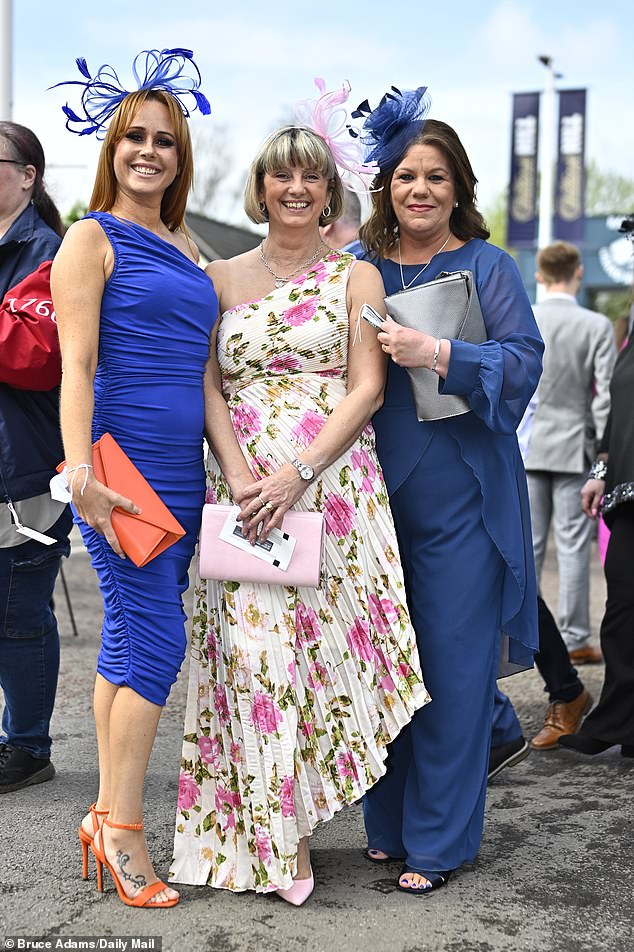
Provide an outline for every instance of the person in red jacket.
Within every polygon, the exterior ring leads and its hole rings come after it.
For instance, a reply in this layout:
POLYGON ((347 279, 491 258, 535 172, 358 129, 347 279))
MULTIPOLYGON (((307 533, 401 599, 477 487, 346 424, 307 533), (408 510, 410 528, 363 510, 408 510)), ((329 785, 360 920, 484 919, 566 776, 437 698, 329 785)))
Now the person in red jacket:
POLYGON ((63 455, 58 411, 61 362, 50 284, 50 267, 63 233, 61 218, 43 183, 45 161, 42 146, 32 130, 6 120, 0 123, 0 682, 5 702, 0 735, 0 794, 52 779, 50 724, 55 698, 59 665, 59 633, 51 601, 61 559, 70 552, 68 536, 73 520, 68 506, 51 499, 48 482, 63 455))

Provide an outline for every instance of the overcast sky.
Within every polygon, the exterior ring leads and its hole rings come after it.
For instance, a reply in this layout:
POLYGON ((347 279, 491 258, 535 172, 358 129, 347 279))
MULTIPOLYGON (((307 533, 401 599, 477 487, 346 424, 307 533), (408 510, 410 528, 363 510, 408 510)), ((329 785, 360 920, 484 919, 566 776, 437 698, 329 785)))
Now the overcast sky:
MULTIPOLYGON (((373 106, 391 83, 404 89, 428 84, 432 99, 432 116, 452 123, 463 140, 479 180, 480 205, 484 207, 507 185, 510 156, 511 93, 542 89, 547 73, 536 57, 550 54, 562 76, 560 88, 588 88, 587 155, 603 169, 634 176, 634 122, 632 99, 634 64, 634 22, 632 0, 409 0, 319 3, 309 0, 235 0, 231 3, 202 0, 193 5, 166 0, 135 4, 127 0, 107 0, 103 4, 61 0, 14 0, 14 119, 32 127, 42 140, 49 165, 48 182, 63 211, 90 194, 98 146, 92 137, 77 137, 65 131, 61 105, 74 96, 72 87, 47 92, 47 87, 62 80, 78 78, 74 57, 85 56, 93 73, 102 63, 112 63, 124 83, 131 82, 131 61, 142 48, 191 47, 203 76, 202 88, 212 103, 212 117, 196 122, 225 126, 231 154, 229 183, 238 181, 264 136, 288 114, 296 100, 314 97, 313 77, 322 76, 330 89, 349 79, 352 107, 367 97, 373 106)), ((240 214, 228 185, 216 211, 219 216, 238 222, 240 214)))

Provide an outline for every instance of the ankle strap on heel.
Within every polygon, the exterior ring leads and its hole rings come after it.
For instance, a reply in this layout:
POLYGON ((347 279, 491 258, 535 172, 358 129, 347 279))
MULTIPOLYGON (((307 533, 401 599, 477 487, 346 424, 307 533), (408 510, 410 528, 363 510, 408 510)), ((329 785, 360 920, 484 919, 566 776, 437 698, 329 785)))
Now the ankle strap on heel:
POLYGON ((126 824, 122 824, 113 822, 108 818, 104 819, 104 824, 112 828, 136 831, 142 831, 144 827, 143 823, 126 824))
POLYGON ((99 816, 106 816, 109 814, 109 810, 101 810, 97 809, 97 805, 96 802, 90 805, 89 810, 90 813, 93 813, 99 816))

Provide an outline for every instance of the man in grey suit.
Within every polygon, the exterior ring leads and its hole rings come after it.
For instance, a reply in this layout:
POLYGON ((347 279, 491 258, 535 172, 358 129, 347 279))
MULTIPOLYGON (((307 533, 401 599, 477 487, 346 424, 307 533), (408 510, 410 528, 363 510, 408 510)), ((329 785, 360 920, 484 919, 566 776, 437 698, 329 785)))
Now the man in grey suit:
POLYGON ((579 306, 576 300, 583 272, 578 251, 573 245, 558 241, 538 253, 536 279, 547 288, 544 298, 533 310, 545 344, 543 371, 537 390, 538 405, 535 412, 531 442, 526 462, 533 531, 534 552, 538 583, 540 579, 549 528, 552 520, 559 568, 559 612, 562 635, 574 664, 601 662, 601 651, 589 643, 589 561, 593 524, 581 511, 580 492, 606 422, 609 409, 609 384, 616 356, 616 349, 612 324, 605 316, 579 306))

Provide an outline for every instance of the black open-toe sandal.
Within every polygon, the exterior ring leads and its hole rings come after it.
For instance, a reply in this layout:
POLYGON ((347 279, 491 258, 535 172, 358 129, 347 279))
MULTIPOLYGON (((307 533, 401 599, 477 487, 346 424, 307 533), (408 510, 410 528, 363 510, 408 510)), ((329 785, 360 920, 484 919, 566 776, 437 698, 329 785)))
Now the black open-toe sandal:
POLYGON ((402 862, 403 857, 394 857, 386 854, 384 857, 376 857, 370 854, 374 852, 383 852, 383 850, 379 851, 369 848, 363 851, 363 855, 367 860, 376 865, 383 865, 398 862, 402 862))
POLYGON ((452 870, 435 872, 427 872, 413 869, 406 865, 402 869, 397 881, 397 888, 402 891, 417 896, 426 895, 446 884, 451 876, 452 870), (408 887, 401 884, 401 877, 409 874, 416 874, 424 877, 428 881, 429 885, 422 887, 413 885, 408 887))

